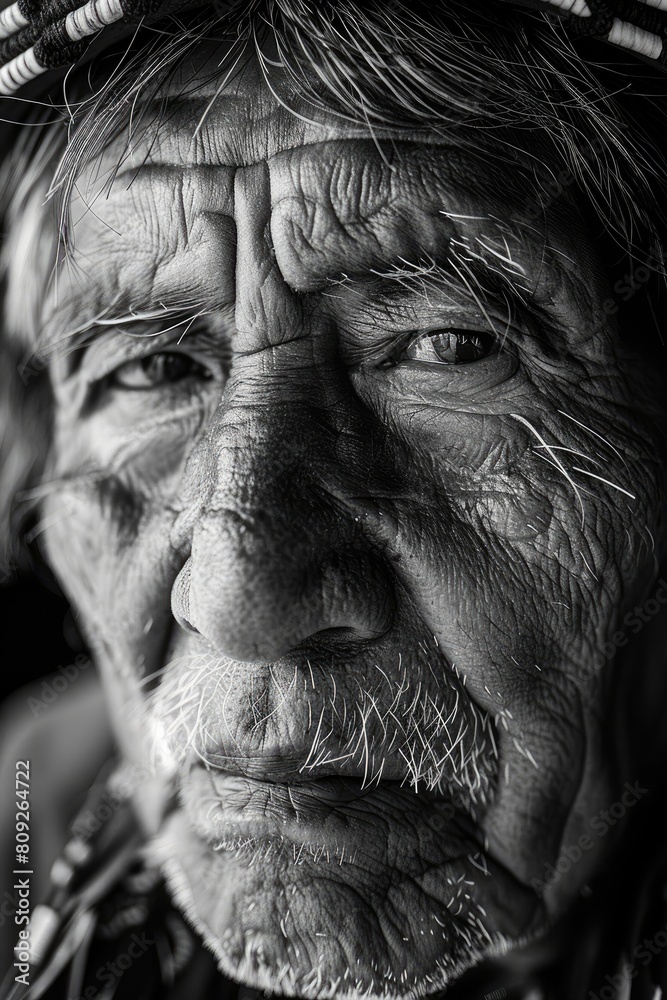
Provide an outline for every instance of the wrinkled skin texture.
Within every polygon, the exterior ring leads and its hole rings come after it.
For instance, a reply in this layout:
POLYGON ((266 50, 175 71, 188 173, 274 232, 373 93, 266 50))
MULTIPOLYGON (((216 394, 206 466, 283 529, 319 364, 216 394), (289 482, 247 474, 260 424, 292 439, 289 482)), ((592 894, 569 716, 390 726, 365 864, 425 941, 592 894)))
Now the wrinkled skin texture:
POLYGON ((386 136, 378 141, 334 118, 310 125, 288 115, 250 73, 218 98, 196 141, 190 140, 203 106, 192 100, 168 121, 141 170, 125 165, 109 193, 86 211, 98 184, 93 166, 73 203, 76 254, 45 303, 46 330, 53 339, 93 321, 173 308, 167 319, 96 326, 85 347, 51 360, 56 416, 50 473, 57 483, 43 505, 45 549, 95 648, 121 744, 130 761, 155 761, 156 774, 138 794, 148 829, 158 832, 172 889, 226 970, 243 981, 290 995, 426 995, 479 959, 537 934, 570 903, 612 845, 607 837, 540 897, 530 886, 636 773, 622 749, 610 754, 604 726, 614 703, 614 664, 594 659, 624 612, 651 584, 658 486, 652 473, 655 448, 611 320, 594 320, 608 291, 573 206, 555 201, 546 227, 522 219, 527 180, 515 170, 502 175, 439 136, 386 136), (502 294, 475 301, 456 278, 414 273, 435 263, 444 271, 462 245, 530 291, 509 324, 502 294), (433 334, 442 330, 495 332, 495 349, 469 364, 445 364, 433 349, 433 334), (146 383, 140 358, 171 351, 186 359, 186 376, 146 383), (156 803, 175 783, 180 805, 162 821, 156 803), (185 304, 203 316, 159 337, 185 304))

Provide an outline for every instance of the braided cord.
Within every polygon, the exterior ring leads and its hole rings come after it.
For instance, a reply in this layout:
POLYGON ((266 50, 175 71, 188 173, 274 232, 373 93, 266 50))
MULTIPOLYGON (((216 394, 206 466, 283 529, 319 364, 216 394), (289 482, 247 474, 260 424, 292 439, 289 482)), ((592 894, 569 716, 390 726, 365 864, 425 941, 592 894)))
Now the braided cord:
POLYGON ((568 29, 573 36, 588 36, 602 39, 614 45, 661 64, 665 63, 667 30, 667 0, 546 0, 549 5, 568 17, 568 29))

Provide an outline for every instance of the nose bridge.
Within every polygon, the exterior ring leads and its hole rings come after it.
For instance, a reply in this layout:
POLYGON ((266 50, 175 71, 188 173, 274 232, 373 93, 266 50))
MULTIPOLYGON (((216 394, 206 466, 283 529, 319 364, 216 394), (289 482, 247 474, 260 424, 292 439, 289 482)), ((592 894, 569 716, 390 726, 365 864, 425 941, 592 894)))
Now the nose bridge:
POLYGON ((225 401, 207 436, 206 459, 209 496, 206 505, 209 511, 232 510, 254 516, 264 516, 271 509, 276 517, 286 512, 295 498, 302 504, 308 500, 310 478, 321 479, 327 459, 336 450, 336 431, 318 418, 315 401, 306 399, 305 376, 303 394, 295 392, 293 384, 282 388, 277 383, 272 392, 266 393, 261 377, 255 379, 247 371, 243 378, 244 384, 225 401))
POLYGON ((314 635, 334 629, 369 640, 387 629, 393 600, 378 557, 370 551, 353 516, 335 494, 345 490, 343 470, 336 452, 340 434, 302 398, 291 399, 284 403, 251 401, 248 391, 225 404, 208 436, 202 464, 206 489, 192 533, 191 554, 175 594, 182 596, 181 608, 173 607, 179 620, 185 619, 220 651, 238 661, 272 662, 314 635))
POLYGON ((384 493, 391 476, 377 424, 363 408, 348 385, 343 369, 313 361, 309 342, 318 337, 315 329, 309 337, 245 357, 237 365, 205 440, 199 463, 200 525, 216 520, 219 532, 243 524, 261 532, 265 559, 280 559, 283 563, 313 561, 324 549, 342 549, 356 544, 357 526, 349 508, 355 497, 384 493))
POLYGON ((365 464, 358 450, 368 431, 343 369, 337 359, 336 332, 331 323, 288 286, 280 272, 271 243, 271 179, 268 164, 256 164, 236 172, 234 197, 237 238, 235 330, 235 359, 216 420, 209 436, 209 467, 215 476, 218 502, 223 495, 236 505, 240 502, 262 509, 269 491, 282 493, 283 505, 289 492, 299 491, 303 500, 308 471, 313 479, 325 479, 344 441, 356 440, 357 466, 365 464))

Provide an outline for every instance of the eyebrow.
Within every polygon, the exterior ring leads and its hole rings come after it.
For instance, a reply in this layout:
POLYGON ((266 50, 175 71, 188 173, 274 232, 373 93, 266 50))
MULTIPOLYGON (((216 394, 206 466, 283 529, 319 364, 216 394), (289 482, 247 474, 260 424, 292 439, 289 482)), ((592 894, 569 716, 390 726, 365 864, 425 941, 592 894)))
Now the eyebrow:
MULTIPOLYGON (((492 329, 497 329, 487 310, 493 306, 507 309, 509 318, 520 314, 534 320, 536 311, 531 301, 532 290, 527 286, 524 268, 512 259, 508 249, 504 257, 484 240, 484 248, 492 254, 491 263, 481 254, 471 251, 464 241, 452 239, 447 257, 436 262, 433 258, 423 258, 417 263, 400 257, 398 263, 383 270, 373 268, 345 274, 329 283, 338 287, 372 289, 375 298, 388 303, 440 288, 469 295, 492 329)), ((33 356, 48 364, 57 356, 69 355, 84 349, 105 329, 114 329, 128 336, 148 338, 159 338, 180 329, 179 343, 202 318, 213 313, 230 312, 233 321, 233 307, 227 309, 191 299, 176 299, 170 303, 160 302, 153 307, 116 309, 112 306, 88 318, 73 329, 69 329, 62 313, 71 314, 78 297, 68 302, 65 310, 55 309, 44 324, 33 356)), ((400 339, 401 335, 392 336, 390 340, 400 339)))
POLYGON ((129 336, 150 338, 164 335, 183 327, 177 342, 184 338, 196 322, 213 311, 210 306, 190 300, 174 301, 168 304, 161 302, 151 308, 129 308, 115 312, 113 307, 109 307, 87 319, 73 329, 68 327, 62 312, 70 313, 78 298, 68 301, 66 310, 56 308, 42 325, 34 355, 47 363, 57 356, 64 356, 85 348, 104 329, 115 329, 129 336), (166 319, 168 326, 162 325, 166 319), (132 332, 133 326, 137 332, 132 332))
POLYGON ((399 257, 397 262, 384 269, 347 270, 340 278, 331 279, 331 284, 360 292, 371 288, 377 297, 388 302, 395 301, 433 289, 450 290, 468 295, 484 315, 487 304, 511 306, 517 314, 530 315, 533 319, 539 308, 534 300, 537 275, 532 286, 526 268, 513 258, 506 237, 501 249, 493 245, 494 237, 475 237, 473 242, 459 232, 449 242, 446 252, 437 259, 426 254, 417 261, 399 257))
MULTIPOLYGON (((548 255, 549 245, 545 239, 540 248, 536 239, 542 234, 532 226, 524 227, 521 220, 512 220, 515 230, 530 228, 533 238, 521 231, 512 232, 506 223, 491 216, 455 216, 442 211, 453 218, 492 222, 499 232, 494 235, 466 235, 460 225, 438 256, 421 255, 417 261, 399 257, 394 265, 346 271, 339 279, 332 279, 329 284, 358 293, 367 303, 371 299, 388 306, 405 301, 416 295, 426 296, 439 291, 459 299, 464 295, 483 317, 490 331, 500 337, 501 349, 507 340, 515 340, 518 333, 543 341, 558 352, 562 350, 558 325, 550 313, 548 303, 538 301, 537 287, 544 269, 561 271, 558 256, 548 255), (527 267, 515 258, 510 249, 510 242, 515 242, 527 267)), ((369 361, 378 356, 384 356, 405 342, 406 331, 383 332, 383 336, 369 344, 367 331, 356 339, 354 330, 347 327, 346 334, 358 342, 351 352, 358 362, 369 361)))

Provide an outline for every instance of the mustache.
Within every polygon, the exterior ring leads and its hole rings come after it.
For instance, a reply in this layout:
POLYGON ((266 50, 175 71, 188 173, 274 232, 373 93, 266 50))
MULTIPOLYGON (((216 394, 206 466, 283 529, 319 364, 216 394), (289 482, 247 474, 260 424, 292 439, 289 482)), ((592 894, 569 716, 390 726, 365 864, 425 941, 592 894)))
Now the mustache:
POLYGON ((297 784, 333 775, 361 779, 361 789, 376 787, 382 780, 392 780, 415 790, 457 796, 472 812, 489 804, 500 768, 496 721, 471 699, 459 670, 444 663, 438 649, 419 656, 395 654, 390 664, 365 663, 327 669, 306 659, 293 658, 259 668, 209 652, 180 655, 143 682, 152 686, 143 703, 143 724, 155 768, 176 775, 198 759, 208 767, 297 784))

